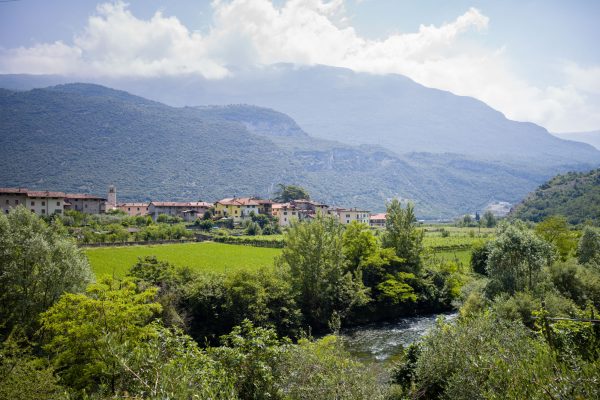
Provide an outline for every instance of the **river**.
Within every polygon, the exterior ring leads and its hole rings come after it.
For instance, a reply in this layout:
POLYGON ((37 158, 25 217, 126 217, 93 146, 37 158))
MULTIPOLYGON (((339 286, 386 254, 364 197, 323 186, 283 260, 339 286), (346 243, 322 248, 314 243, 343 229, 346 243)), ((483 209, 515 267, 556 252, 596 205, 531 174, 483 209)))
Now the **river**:
POLYGON ((378 323, 370 324, 342 330, 341 335, 344 339, 346 349, 355 357, 366 362, 383 362, 400 353, 402 348, 405 347, 419 339, 435 326, 436 320, 440 315, 447 322, 454 320, 458 314, 454 313, 436 314, 403 318, 394 322, 378 323))

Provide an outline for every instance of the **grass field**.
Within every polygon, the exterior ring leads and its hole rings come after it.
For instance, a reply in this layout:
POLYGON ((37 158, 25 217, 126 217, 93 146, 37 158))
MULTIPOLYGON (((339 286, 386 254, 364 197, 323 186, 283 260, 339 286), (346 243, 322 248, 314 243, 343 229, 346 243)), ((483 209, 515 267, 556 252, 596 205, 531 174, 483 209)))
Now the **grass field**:
POLYGON ((243 269, 256 269, 273 265, 273 260, 282 250, 275 249, 207 242, 202 243, 171 244, 148 246, 89 248, 85 252, 96 276, 109 275, 120 277, 124 276, 130 267, 137 262, 138 257, 155 255, 159 260, 168 261, 179 266, 187 266, 199 271, 207 271, 225 273, 243 269))
MULTIPOLYGON (((91 248, 84 250, 97 277, 105 274, 123 277, 140 256, 155 256, 159 259, 167 261, 179 266, 187 266, 199 271, 225 273, 245 269, 255 269, 272 266, 274 258, 281 253, 280 249, 208 242, 201 243, 171 244, 144 246, 91 248)), ((472 237, 467 235, 468 229, 456 227, 449 237, 441 237, 439 233, 430 231, 425 234, 424 243, 428 257, 460 262, 465 265, 470 263, 471 248, 474 243, 491 239, 491 232, 485 232, 485 237, 472 237)), ((281 240, 283 235, 248 237, 254 239, 281 240)))
POLYGON ((432 258, 441 259, 448 261, 456 261, 466 266, 470 264, 471 256, 471 250, 458 250, 454 251, 450 250, 451 251, 443 251, 428 253, 428 257, 432 258))

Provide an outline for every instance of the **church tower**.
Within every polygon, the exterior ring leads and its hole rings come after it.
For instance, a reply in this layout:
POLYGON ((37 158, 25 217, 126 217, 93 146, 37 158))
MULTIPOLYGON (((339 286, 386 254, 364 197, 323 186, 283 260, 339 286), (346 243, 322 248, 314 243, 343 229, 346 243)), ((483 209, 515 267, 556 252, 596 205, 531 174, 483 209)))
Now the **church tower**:
POLYGON ((116 187, 113 185, 109 185, 108 191, 107 202, 107 210, 116 209, 117 202, 116 193, 116 187))

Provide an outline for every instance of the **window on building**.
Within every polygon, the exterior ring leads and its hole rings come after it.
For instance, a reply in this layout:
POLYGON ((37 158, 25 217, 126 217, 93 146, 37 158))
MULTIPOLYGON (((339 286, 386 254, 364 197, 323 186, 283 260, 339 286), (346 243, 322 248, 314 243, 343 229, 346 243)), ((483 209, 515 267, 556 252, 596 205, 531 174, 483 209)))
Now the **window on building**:
POLYGON ((45 206, 45 201, 42 201, 42 206, 45 206))
POLYGON ((16 206, 17 205, 19 204, 19 200, 17 198, 15 201, 16 206))
POLYGON ((56 205, 59 206, 60 206, 60 201, 57 201, 56 205))
POLYGON ((84 208, 87 208, 89 206, 86 204, 85 203, 84 208))
POLYGON ((61 214, 62 212, 62 210, 58 209, 54 211, 58 214, 61 214))
POLYGON ((33 209, 31 209, 31 212, 35 212, 35 210, 33 209))
MULTIPOLYGON (((128 211, 132 210, 130 209, 132 208, 128 207, 128 211)), ((139 210, 139 209, 138 208, 138 210, 139 210)))
POLYGON ((8 208, 7 210, 6 208, 5 213, 8 214, 9 212, 8 208))
POLYGON ((35 202, 33 201, 31 201, 31 206, 35 206, 35 202))
POLYGON ((41 210, 43 215, 44 213, 45 215, 45 211, 47 210, 43 209, 41 210))
POLYGON ((286 211, 282 214, 287 215, 287 211, 286 211))
POLYGON ((346 214, 346 218, 350 218, 351 215, 350 214, 346 214))

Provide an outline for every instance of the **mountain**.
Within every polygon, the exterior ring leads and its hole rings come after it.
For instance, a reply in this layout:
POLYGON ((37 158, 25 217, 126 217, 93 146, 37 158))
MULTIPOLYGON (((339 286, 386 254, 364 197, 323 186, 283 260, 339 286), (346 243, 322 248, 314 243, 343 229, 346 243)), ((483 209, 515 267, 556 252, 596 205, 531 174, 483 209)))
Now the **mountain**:
POLYGON ((600 130, 595 131, 579 132, 552 133, 552 134, 562 139, 567 140, 576 141, 586 143, 595 147, 595 148, 600 150, 600 130))
MULTIPOLYGON (((355 145, 370 144, 381 146, 398 154, 417 152, 462 154, 485 161, 492 160, 527 162, 546 167, 586 164, 590 167, 600 166, 600 152, 589 145, 559 139, 535 124, 508 120, 500 113, 478 100, 423 86, 401 75, 378 75, 354 72, 348 69, 324 66, 299 67, 288 64, 278 64, 265 67, 233 70, 229 77, 216 80, 208 80, 195 75, 157 78, 130 78, 124 79, 98 78, 94 81, 174 106, 251 104, 277 110, 290 116, 311 136, 355 145)), ((52 81, 52 77, 4 76, 0 78, 0 87, 27 88, 52 81)), ((58 83, 64 82, 65 77, 55 77, 58 83)))
MULTIPOLYGON (((313 197, 329 204, 369 208, 373 211, 383 211, 385 202, 394 196, 414 201, 420 217, 447 217, 479 209, 494 199, 515 202, 537 185, 564 167, 542 167, 503 161, 484 161, 457 154, 412 153, 400 155, 378 146, 354 146, 311 137, 289 116, 274 110, 244 105, 197 107, 173 107, 105 87, 87 84, 68 84, 26 91, 0 90, 0 186, 20 186, 68 191, 103 193, 111 182, 117 185, 120 200, 214 200, 224 197, 248 195, 269 196, 277 183, 298 184, 308 188, 313 197)), ((584 165, 573 163, 570 168, 584 165)))
POLYGON ((571 224, 579 224, 590 220, 596 225, 600 225, 600 168, 587 172, 572 172, 557 176, 540 186, 512 211, 511 215, 517 218, 538 222, 551 215, 564 215, 571 224))

